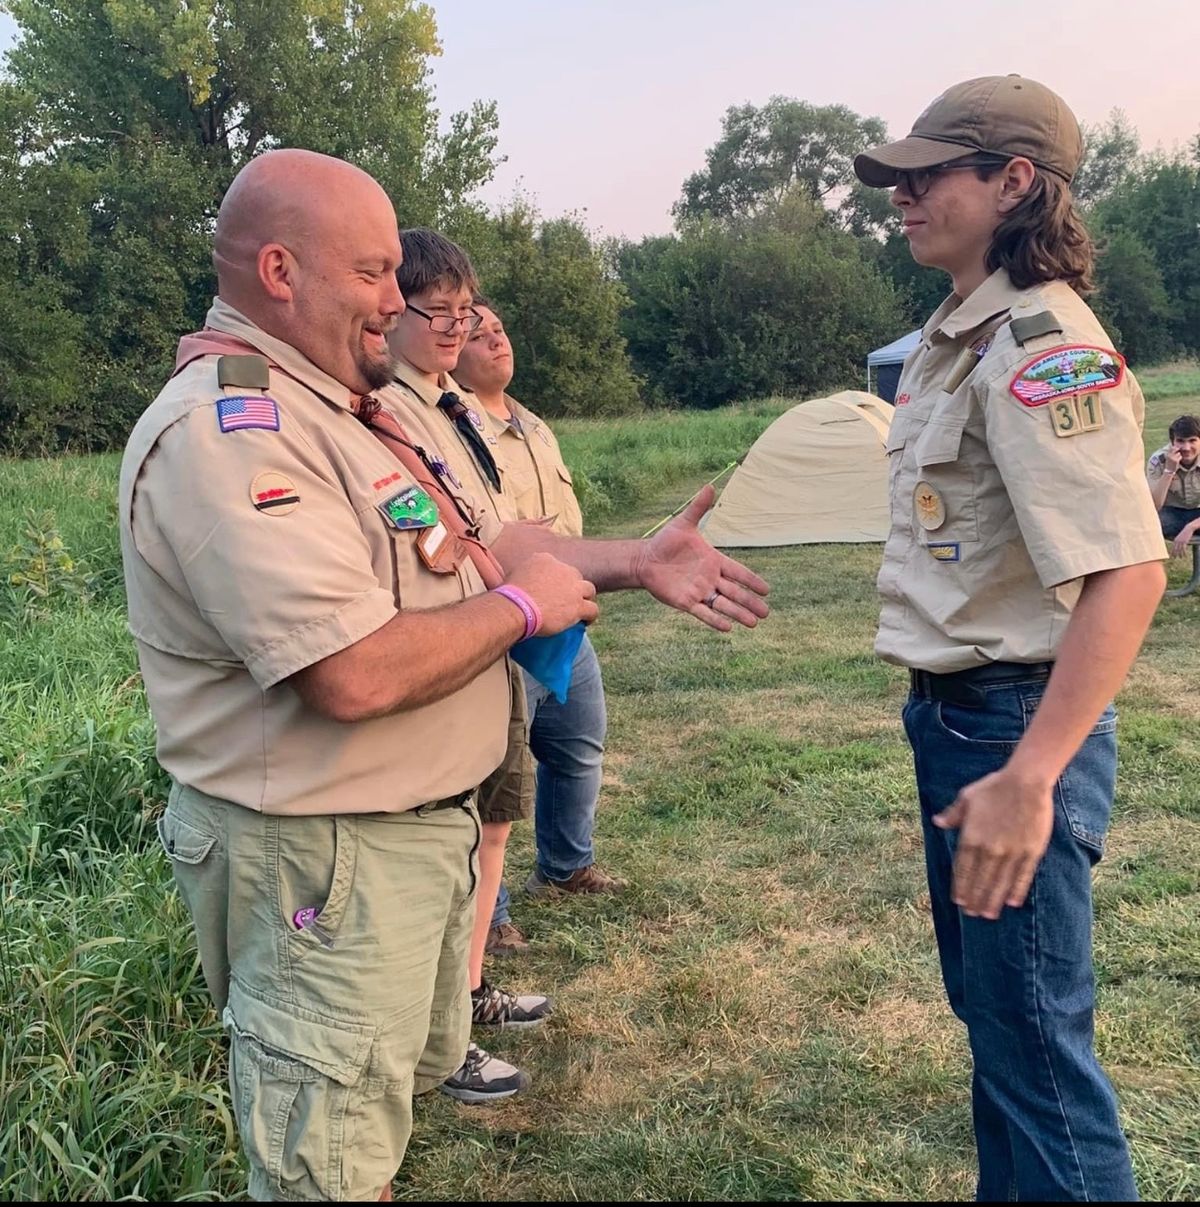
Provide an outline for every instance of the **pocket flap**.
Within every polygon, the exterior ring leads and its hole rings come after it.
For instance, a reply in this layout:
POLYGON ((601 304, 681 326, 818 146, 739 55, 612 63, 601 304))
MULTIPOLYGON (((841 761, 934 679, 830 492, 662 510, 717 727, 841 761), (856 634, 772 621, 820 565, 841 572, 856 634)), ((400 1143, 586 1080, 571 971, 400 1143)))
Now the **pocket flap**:
POLYGON ((158 819, 156 827, 163 850, 171 860, 184 864, 195 865, 201 863, 209 854, 217 840, 213 837, 199 830, 182 819, 168 813, 158 819))
POLYGON ((892 416, 885 442, 885 450, 888 454, 901 450, 905 445, 913 422, 906 413, 901 413, 892 416))
POLYGON ((559 464, 557 467, 558 474, 561 480, 569 485, 573 484, 573 479, 571 474, 565 465, 559 464))
POLYGON ((267 1003, 249 994, 237 981, 230 982, 229 1001, 223 1013, 223 1024, 238 1034, 248 1037, 267 1050, 298 1060, 344 1086, 350 1087, 358 1082, 369 1055, 375 1029, 369 1025, 323 1021, 317 1018, 309 1011, 287 1009, 267 1003))
POLYGON ((950 462, 958 459, 965 422, 965 418, 945 420, 930 420, 918 439, 914 450, 917 464, 922 467, 950 462))

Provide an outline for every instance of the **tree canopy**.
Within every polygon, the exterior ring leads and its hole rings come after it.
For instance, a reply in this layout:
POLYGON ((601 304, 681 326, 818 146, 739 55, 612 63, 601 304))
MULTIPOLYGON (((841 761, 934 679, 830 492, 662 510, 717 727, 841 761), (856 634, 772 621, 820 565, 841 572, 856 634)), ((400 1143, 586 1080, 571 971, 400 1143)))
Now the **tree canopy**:
MULTIPOLYGON (((885 189, 864 189, 853 176, 853 157, 889 135, 880 119, 784 96, 730 107, 702 166, 683 181, 672 234, 614 246, 598 241, 574 215, 544 218, 523 198, 490 213, 477 198, 498 161, 499 124, 494 105, 481 101, 443 118, 435 104, 429 65, 440 50, 432 8, 414 0, 2 0, 19 27, 0 82, 0 453, 117 447, 170 371, 177 337, 201 324, 215 285, 209 251, 216 212, 234 174, 253 156, 274 147, 300 146, 346 158, 373 173, 393 198, 401 225, 434 225, 465 245, 502 312, 517 352, 514 392, 551 416, 609 414, 655 403, 708 406, 770 392, 803 394, 859 380, 866 352, 923 321, 951 288, 945 274, 914 264, 885 189)), ((1125 113, 1115 109, 1102 124, 1085 127, 1086 156, 1074 188, 1100 249, 1096 306, 1118 346, 1135 362, 1200 351, 1200 134, 1183 153, 1146 155, 1125 113)))
POLYGON ((302 146, 353 160, 378 177, 393 198, 404 223, 456 224, 473 191, 494 171, 495 109, 483 103, 453 117, 442 136, 427 79, 429 57, 439 52, 431 9, 410 0, 208 0, 174 6, 145 0, 9 0, 21 37, 9 54, 0 99, 5 189, 0 190, 0 292, 18 320, 0 349, 0 430, 8 449, 118 444, 169 373, 177 337, 200 324, 214 287, 209 244, 216 210, 235 172, 256 152, 275 146, 302 146), (59 401, 47 408, 46 376, 59 378, 48 394, 59 401))

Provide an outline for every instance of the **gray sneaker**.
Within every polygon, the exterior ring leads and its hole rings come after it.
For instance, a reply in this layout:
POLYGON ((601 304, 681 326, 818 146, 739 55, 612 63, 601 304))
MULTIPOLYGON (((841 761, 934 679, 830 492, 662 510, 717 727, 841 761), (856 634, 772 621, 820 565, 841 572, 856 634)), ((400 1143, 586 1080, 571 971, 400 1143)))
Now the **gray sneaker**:
POLYGON ((553 1009, 552 1001, 544 995, 518 995, 494 986, 483 980, 479 989, 471 991, 473 1025, 525 1029, 542 1025, 553 1009))
POLYGON ((526 1073, 489 1054, 472 1042, 468 1048, 464 1064, 439 1087, 442 1092, 462 1102, 473 1104, 483 1104, 508 1098, 529 1087, 530 1079, 526 1073))

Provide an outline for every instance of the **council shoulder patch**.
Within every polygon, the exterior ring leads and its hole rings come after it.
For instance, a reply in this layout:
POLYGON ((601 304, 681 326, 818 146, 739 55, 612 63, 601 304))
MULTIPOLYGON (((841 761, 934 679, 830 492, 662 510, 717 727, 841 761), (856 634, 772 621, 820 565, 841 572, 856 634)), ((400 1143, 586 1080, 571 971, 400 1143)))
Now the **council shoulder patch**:
POLYGON ((1114 350, 1082 345, 1065 345, 1038 356, 1024 365, 1010 381, 1010 391, 1026 407, 1040 407, 1056 399, 1090 393, 1116 387, 1123 379, 1125 367, 1124 358, 1114 350))
POLYGON ((297 509, 300 504, 300 498, 293 482, 285 475, 276 471, 264 471, 255 476, 250 487, 250 495, 251 501, 256 510, 274 516, 284 516, 297 509))
POLYGON ((216 399, 216 407, 220 430, 226 433, 237 430, 257 428, 280 431, 280 419, 277 403, 270 398, 251 396, 228 396, 216 399))

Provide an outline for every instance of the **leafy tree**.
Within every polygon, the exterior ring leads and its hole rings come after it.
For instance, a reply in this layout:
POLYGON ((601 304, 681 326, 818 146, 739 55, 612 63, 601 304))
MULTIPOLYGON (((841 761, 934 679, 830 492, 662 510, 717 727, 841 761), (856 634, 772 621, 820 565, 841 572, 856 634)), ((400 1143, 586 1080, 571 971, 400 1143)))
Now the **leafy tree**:
POLYGON ((797 187, 815 201, 828 202, 847 189, 856 197, 849 210, 860 217, 872 209, 871 203, 854 189, 853 159, 863 148, 886 140, 887 129, 879 118, 863 118, 843 105, 818 106, 777 95, 760 108, 750 104, 731 107, 725 114, 721 138, 706 152, 706 167, 684 181, 682 198, 673 209, 679 222, 705 217, 727 220, 744 218, 780 203, 797 187))
MULTIPOLYGON (((23 288, 44 297, 21 321, 48 327, 61 311, 75 317, 47 342, 49 360, 78 379, 52 427, 24 412, 4 437, 9 448, 117 445, 169 372, 179 332, 200 325, 213 289, 209 242, 216 211, 233 174, 256 153, 277 146, 303 146, 352 160, 373 173, 390 193, 405 224, 467 222, 470 192, 493 172, 496 122, 493 107, 478 105, 451 118, 447 135, 440 137, 428 82, 428 58, 439 52, 432 11, 414 0, 196 0, 186 5, 147 0, 8 0, 21 37, 7 57, 3 131, 19 149, 4 160, 6 195, 0 199, 0 305, 16 309, 23 288)), ((0 416, 18 416, 24 383, 34 371, 27 334, 0 344, 0 416)))
POLYGON ((1140 141, 1137 132, 1121 109, 1113 109, 1107 121, 1101 125, 1082 124, 1085 152, 1083 162, 1072 183, 1072 192, 1083 205, 1091 205, 1109 196, 1125 182, 1138 165, 1140 157, 1140 141))
POLYGON ((1124 355, 1132 362, 1146 362, 1164 357, 1172 351, 1171 322, 1171 304, 1159 269, 1149 248, 1131 231, 1118 229, 1107 237, 1098 260, 1098 291, 1094 308, 1124 355))
MULTIPOLYGON (((1093 220, 1101 235, 1114 239, 1117 231, 1126 232, 1150 252, 1165 290, 1169 309, 1164 318, 1167 343, 1194 352, 1200 350, 1200 166, 1182 154, 1167 158, 1158 155, 1147 160, 1094 209, 1093 220)), ((1134 253, 1133 244, 1118 242, 1118 251, 1127 264, 1134 253)), ((1116 305, 1118 286, 1115 281, 1110 288, 1109 306, 1116 305)), ((1145 283, 1144 273, 1135 278, 1145 283)))
POLYGON ((631 372, 619 320, 626 301, 625 291, 609 270, 601 250, 594 245, 586 229, 572 216, 543 221, 529 203, 518 199, 498 215, 489 230, 476 226, 474 239, 467 240, 486 294, 498 305, 514 348, 516 372, 512 388, 514 395, 545 416, 600 415, 627 412, 640 406, 638 384, 631 372))
POLYGON ((858 241, 832 227, 818 204, 807 197, 792 196, 778 209, 737 225, 707 220, 691 223, 675 236, 652 238, 621 249, 619 267, 633 302, 623 324, 636 370, 645 376, 655 398, 701 408, 774 393, 807 395, 861 381, 866 352, 906 330, 906 319, 896 289, 876 271, 858 241))

